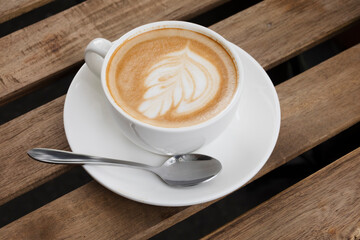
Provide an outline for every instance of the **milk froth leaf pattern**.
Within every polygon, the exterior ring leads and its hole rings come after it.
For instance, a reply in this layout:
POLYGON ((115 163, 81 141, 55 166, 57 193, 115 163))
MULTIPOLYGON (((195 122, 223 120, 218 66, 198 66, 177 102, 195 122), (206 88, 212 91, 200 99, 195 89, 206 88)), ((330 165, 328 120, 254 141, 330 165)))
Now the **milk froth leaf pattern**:
POLYGON ((208 104, 215 97, 220 85, 220 75, 216 67, 209 61, 196 53, 187 46, 179 51, 170 53, 163 56, 158 63, 154 64, 150 69, 144 81, 146 91, 143 96, 143 102, 139 105, 138 110, 145 116, 152 119, 161 116, 170 112, 173 116, 180 115, 186 115, 195 112, 208 104))

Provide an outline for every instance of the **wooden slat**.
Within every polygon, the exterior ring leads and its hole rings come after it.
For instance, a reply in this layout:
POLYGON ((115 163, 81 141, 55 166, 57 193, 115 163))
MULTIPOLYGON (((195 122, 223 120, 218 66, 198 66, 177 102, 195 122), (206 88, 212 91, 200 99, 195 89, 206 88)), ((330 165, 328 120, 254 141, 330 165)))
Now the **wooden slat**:
MULTIPOLYGON (((21 95, 47 80, 48 78, 72 66, 82 60, 84 48, 89 41, 96 37, 104 37, 112 40, 117 38, 126 31, 144 23, 164 19, 185 19, 218 3, 218 0, 195 1, 190 0, 176 1, 165 0, 157 1, 120 1, 104 0, 100 3, 94 0, 89 0, 68 10, 0 39, 0 45, 3 49, 0 61, 0 105, 5 103, 21 95)), ((335 0, 290 1, 281 0, 271 0, 263 2, 212 27, 230 40, 240 45, 257 59, 261 59, 261 64, 271 67, 301 51, 327 38, 358 19, 360 15, 360 5, 357 0, 339 1, 335 0)))
POLYGON ((140 1, 104 0, 88 0, 62 12, 4 37, 0 39, 1 52, 0 63, 0 105, 5 103, 29 91, 56 74, 65 70, 82 60, 86 45, 93 39, 97 37, 104 37, 110 40, 116 39, 129 30, 145 23, 167 19, 188 19, 216 6, 225 0, 206 0, 202 1, 184 0, 180 1, 162 0, 155 1, 149 0, 140 1))
MULTIPOLYGON (((46 67, 60 62, 68 64, 76 62, 70 55, 77 51, 78 59, 82 58, 84 46, 94 37, 105 36, 112 40, 122 33, 142 23, 163 19, 170 17, 174 19, 187 19, 227 1, 221 0, 213 0, 199 1, 191 5, 189 0, 173 2, 169 0, 156 1, 156 3, 150 0, 137 2, 133 1, 126 2, 106 1, 99 2, 89 0, 57 15, 19 31, 0 40, 0 46, 3 50, 0 59, 0 95, 9 90, 7 83, 14 82, 22 84, 16 78, 10 77, 4 72, 23 71, 15 68, 22 68, 29 64, 35 66, 41 61, 43 66, 38 65, 38 69, 28 68, 26 75, 19 74, 23 77, 32 77, 39 73, 46 75, 54 73, 46 67), (13 56, 8 56, 6 51, 13 47, 17 43, 19 48, 13 56), (22 57, 27 63, 21 66, 22 57), (52 55, 52 61, 45 56, 52 55), (49 38, 44 43, 42 37, 49 38), (94 28, 102 28, 100 32, 94 28), (10 58, 17 60, 10 62, 10 58)), ((46 105, 39 109, 1 126, 0 147, 2 153, 0 159, 10 163, 1 169, 0 183, 5 185, 0 186, 0 205, 5 202, 29 190, 66 171, 70 167, 58 166, 46 167, 39 164, 35 164, 26 157, 26 151, 35 146, 46 146, 59 149, 69 149, 63 129, 62 115, 64 96, 46 105), (12 182, 16 179, 23 182, 12 182)), ((19 94, 16 89, 14 93, 19 94)))
POLYGON ((238 45, 251 54, 254 58, 259 60, 260 64, 266 69, 272 68, 277 65, 333 36, 344 28, 360 19, 360 5, 358 0, 347 0, 343 1, 335 0, 317 0, 301 1, 273 0, 267 1, 265 0, 257 5, 231 17, 211 27, 230 41, 238 45))
POLYGON ((0 9, 0 23, 2 23, 18 16, 25 13, 42 6, 54 0, 1 0, 0 3, 1 8, 0 9))
POLYGON ((27 151, 36 145, 46 147, 58 149, 70 150, 64 133, 63 116, 63 104, 65 95, 23 116, 5 124, 1 125, 0 129, 0 162, 5 163, 0 169, 0 205, 12 198, 20 195, 29 189, 31 189, 59 175, 69 169, 69 166, 52 165, 46 166, 38 162, 33 161, 27 157, 27 151), (17 183, 13 181, 22 181, 17 183), (25 184, 29 186, 24 188, 25 184))
POLYGON ((279 138, 271 157, 264 167, 254 178, 260 177, 270 169, 273 169, 332 137, 344 130, 352 126, 360 121, 360 83, 359 79, 360 69, 360 46, 359 44, 342 53, 280 85, 276 86, 281 107, 281 126, 279 138))
MULTIPOLYGON (((0 204, 1 204, 40 184, 50 177, 56 176, 63 171, 61 167, 43 167, 40 169, 34 165, 24 154, 29 148, 34 147, 46 146, 54 148, 58 148, 58 140, 61 138, 63 146, 66 146, 64 133, 60 124, 63 115, 60 111, 51 116, 54 122, 40 123, 42 117, 44 122, 47 116, 42 116, 42 112, 52 111, 47 108, 54 108, 58 109, 62 108, 64 98, 59 98, 50 105, 46 105, 0 127, 0 147, 4 145, 0 160, 8 167, 5 169, 0 169, 0 204), (23 129, 27 129, 37 136, 29 143, 25 132, 16 138, 12 138, 12 142, 6 143, 7 139, 3 137, 9 136, 9 129, 15 129, 23 125, 23 129), (50 131, 59 131, 45 139, 41 138, 41 133, 47 130, 50 131), (34 118, 39 124, 35 127, 28 123, 34 118), (21 169, 30 169, 25 174, 21 169), (15 174, 12 172, 18 172, 22 174, 15 174), (12 171, 7 170, 12 169, 12 171)), ((294 51, 298 52, 305 49, 310 45, 313 40, 308 38, 306 34, 292 38, 293 35, 289 35, 287 31, 282 32, 277 30, 275 35, 271 30, 264 29, 262 33, 257 37, 265 40, 254 39, 261 45, 253 45, 249 42, 245 42, 246 48, 249 52, 267 52, 267 48, 276 42, 276 39, 288 37, 288 44, 280 45, 277 50, 268 55, 259 55, 257 60, 262 63, 263 68, 268 68, 280 59, 285 58, 294 51)), ((258 11, 262 12, 264 8, 273 8, 271 4, 266 1, 266 4, 256 5, 244 12, 249 20, 244 22, 244 29, 240 25, 233 29, 239 38, 247 34, 248 28, 246 25, 252 19, 258 19, 258 11), (249 16, 249 12, 253 14, 249 16)), ((230 31, 228 18, 210 28, 220 31, 222 23, 224 27, 230 31)), ((296 25, 292 21, 299 21, 296 17, 292 18, 285 17, 282 23, 285 25, 296 25)), ((292 158, 298 154, 296 145, 294 144, 292 149, 293 153, 292 158)), ((243 12, 241 12, 230 18, 240 18, 243 12)), ((339 16, 336 11, 333 15, 327 14, 330 18, 339 16)), ((271 12, 265 12, 268 19, 272 16, 271 12)), ((317 26, 323 26, 320 24, 315 26, 311 31, 316 32, 317 26)), ((232 40, 236 39, 235 35, 229 36, 232 40)), ((328 32, 335 32, 331 29, 327 29, 328 32)), ((316 18, 309 14, 308 18, 316 18)), ((251 23, 255 27, 257 24, 251 23)), ((337 28, 336 23, 333 28, 337 28)), ((299 133, 300 137, 304 133, 299 133)), ((284 153, 279 153, 281 157, 284 153)), ((239 43, 240 47, 244 44, 239 43)), ((261 21, 257 25, 261 25, 261 21)))
MULTIPOLYGON (((190 216, 194 211, 199 211, 208 205, 199 205, 188 208, 172 208, 156 207, 139 203, 120 197, 100 186, 97 183, 93 182, 86 186, 78 189, 76 194, 71 193, 62 197, 62 206, 57 205, 52 208, 48 208, 35 218, 36 220, 24 223, 21 228, 21 232, 17 232, 13 225, 8 225, 0 229, 0 239, 6 239, 10 238, 15 239, 77 239, 81 238, 86 239, 130 239, 135 234, 139 234, 134 238, 147 238, 150 232, 154 231, 158 232, 164 229, 186 217, 190 216), (91 209, 87 208, 89 203, 82 205, 83 199, 89 199, 95 207, 91 209), (168 219, 168 221, 160 226, 154 225, 164 219, 168 219), (71 225, 78 226, 75 228, 70 228, 71 225), (77 231, 83 227, 85 231, 77 231), (149 232, 143 231, 147 228, 149 232), (102 222, 97 222, 100 218, 102 222), (81 218, 81 222, 77 221, 81 218)), ((56 199, 54 203, 59 201, 56 199)))
MULTIPOLYGON (((360 44, 282 84, 277 87, 283 112, 281 129, 277 147, 258 177, 270 171, 320 142, 327 139, 360 120, 360 103, 359 99, 360 83, 358 79, 360 72, 360 44)), ((81 237, 98 239, 121 238, 147 238, 170 226, 209 205, 209 203, 192 206, 185 208, 161 208, 138 203, 126 199, 106 190, 95 182, 92 182, 58 199, 6 226, 0 230, 0 236, 13 236, 17 238, 29 237, 34 238, 42 237, 49 238, 64 238, 68 237, 77 238, 81 237)))
POLYGON ((243 215, 234 220, 203 239, 324 239, 360 239, 360 203, 359 199, 360 193, 360 148, 354 151, 298 183, 243 215))

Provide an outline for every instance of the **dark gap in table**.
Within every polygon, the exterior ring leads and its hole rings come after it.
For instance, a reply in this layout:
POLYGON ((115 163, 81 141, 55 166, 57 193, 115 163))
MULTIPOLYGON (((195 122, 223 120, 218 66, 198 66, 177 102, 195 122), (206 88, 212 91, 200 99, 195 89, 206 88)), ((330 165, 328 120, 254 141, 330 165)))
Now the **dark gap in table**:
POLYGON ((47 82, 37 87, 31 92, 11 102, 0 107, 0 125, 5 123, 28 112, 49 102, 53 100, 66 94, 73 79, 75 75, 80 68, 81 64, 77 64, 77 65, 65 72, 55 77, 50 78, 47 82))
MULTIPOLYGON (((57 178, 19 197, 0 207, 0 216, 3 216, 1 220, 0 224, 6 224, 24 215, 73 190, 87 183, 91 179, 83 169, 64 174, 57 178), (74 184, 68 187, 66 180, 74 184), (81 180, 84 178, 88 179, 85 181, 81 180), (51 194, 46 189, 54 193, 51 194), (40 203, 37 199, 41 199, 40 203), (15 207, 18 205, 23 207, 15 207)), ((284 63, 268 71, 274 83, 278 84, 335 55, 340 51, 350 46, 344 46, 337 44, 335 37, 305 52, 299 56, 295 57, 284 63), (306 65, 300 65, 301 61, 306 61, 306 65)), ((37 102, 36 106, 40 106, 47 102, 52 100, 52 94, 57 97, 65 94, 77 69, 62 76, 62 80, 48 86, 18 100, 13 103, 16 107, 0 108, 0 123, 6 122, 6 118, 23 114, 21 107, 29 112, 35 105, 27 103, 37 102)), ((342 140, 335 140, 341 138, 342 135, 347 135, 353 130, 359 132, 359 126, 352 128, 344 133, 338 135, 341 137, 333 138, 331 143, 337 145, 330 148, 332 151, 327 151, 330 143, 324 143, 305 153, 301 157, 297 158, 287 165, 297 164, 307 166, 313 166, 311 172, 309 173, 300 167, 299 173, 296 173, 297 169, 293 168, 294 173, 289 175, 299 176, 296 181, 302 180, 304 174, 309 174, 319 169, 328 163, 329 154, 333 154, 333 149, 345 148, 351 146, 342 140)), ((279 183, 279 176, 275 175, 269 175, 264 179, 274 178, 269 185, 270 190, 259 189, 252 198, 262 193, 268 197, 273 195, 294 183, 295 179, 280 179, 284 182, 279 183), (270 191, 271 195, 266 195, 270 191)), ((189 222, 179 224, 160 234, 159 237, 176 232, 177 226, 181 229, 184 224, 190 228, 199 217, 204 216, 200 214, 198 217, 190 218, 189 222)), ((345 149, 337 151, 342 153, 350 151, 349 149, 345 149)), ((265 199, 260 198, 256 201, 261 202, 265 199)), ((232 212, 230 207, 229 210, 222 210, 232 212)), ((249 187, 245 190, 238 191, 248 191, 249 187)), ((221 207, 224 207, 219 203, 221 207)))
MULTIPOLYGON (((45 19, 51 16, 61 12, 70 8, 85 1, 86 0, 69 0, 65 1, 59 0, 54 1, 49 3, 7 21, 0 24, 0 37, 2 37, 24 28, 30 25, 45 19)), ((189 20, 188 21, 200 24, 200 25, 209 26, 236 13, 245 9, 262 1, 260 0, 253 0, 255 1, 247 0, 241 1, 233 0, 228 2, 224 3, 219 6, 189 20)))
MULTIPOLYGON (((357 124, 342 132, 271 172, 233 193, 216 203, 194 215, 155 236, 153 239, 195 239, 204 236, 256 206, 301 180, 329 164, 360 146, 360 123, 357 124)), ((74 167, 69 171, 46 183, 8 202, 0 207, 0 228, 62 196, 90 182, 92 179, 82 167, 74 167)))
MULTIPOLYGON (((0 107, 0 125, 53 100, 65 94, 69 87, 73 78, 83 62, 72 67, 63 73, 53 77, 49 80, 34 89, 29 93, 0 107)), ((77 0, 67 1, 62 5, 63 1, 55 0, 57 1, 52 2, 4 23, 0 24, 0 37, 8 34, 36 22, 62 11, 84 1, 85 0, 77 0)), ((209 26, 247 8, 261 1, 260 0, 252 1, 248 0, 244 1, 240 1, 232 0, 221 5, 205 13, 199 15, 189 20, 190 21, 205 26, 209 26)))
POLYGON ((208 27, 235 14, 244 10, 262 1, 260 0, 245 0, 241 1, 237 0, 232 0, 206 12, 187 21, 191 22, 208 27))
POLYGON ((275 86, 305 71, 348 49, 354 46, 360 42, 360 21, 359 21, 344 31, 336 35, 330 39, 323 42, 324 43, 319 44, 279 65, 267 71, 268 74, 275 86))
POLYGON ((90 182, 93 179, 86 172, 81 166, 75 167, 63 174, 36 188, 8 202, 0 207, 0 228, 21 217, 37 209, 62 196, 90 182))
POLYGON ((264 202, 282 191, 298 182, 360 146, 360 123, 355 125, 296 158, 231 194, 219 201, 179 223, 169 228, 150 239, 156 240, 169 239, 175 240, 178 239, 198 239, 207 235, 249 210, 264 202))
MULTIPOLYGON (((283 63, 267 71, 268 74, 275 85, 277 85, 334 56, 358 43, 358 41, 351 40, 351 41, 344 40, 344 36, 347 36, 355 31, 360 26, 358 25, 345 32, 340 34, 310 49, 299 55, 294 57, 283 63)), ((73 78, 84 61, 72 67, 67 71, 53 78, 46 83, 43 84, 32 92, 11 102, 0 107, 0 125, 53 100, 65 94, 69 87, 73 78)))
MULTIPOLYGON (((197 239, 203 237, 239 216, 249 210, 296 183, 360 146, 360 122, 334 137, 324 142, 264 176, 207 208, 153 237, 152 239, 197 239)), ((356 30, 360 28, 358 23, 354 27, 338 35, 271 69, 267 72, 275 85, 279 84, 305 71, 355 45, 358 44, 360 39, 356 30)))
MULTIPOLYGON (((333 156, 340 156, 359 146, 358 140, 354 142, 355 135, 359 136, 359 123, 344 132, 309 151, 282 167, 268 174, 251 184, 197 214, 154 237, 154 239, 159 239, 179 236, 179 238, 196 238, 207 234, 251 208, 250 203, 254 206, 260 203, 329 163, 329 159, 336 158, 333 156), (231 204, 236 206, 241 205, 236 212, 231 204), (252 194, 247 197, 242 194, 252 194), (312 170, 307 170, 310 165, 312 170)), ((91 178, 82 168, 78 167, 44 184, 37 188, 14 199, 0 207, 0 225, 3 226, 69 192, 89 182, 91 178)), ((360 41, 348 41, 349 37, 342 38, 347 35, 354 36, 353 28, 311 49, 268 71, 269 74, 275 85, 284 81, 358 43, 360 41)), ((67 73, 55 78, 38 90, 0 108, 0 124, 4 123, 52 100, 65 94, 74 76, 81 65, 71 68, 67 73)), ((204 26, 208 26, 241 10, 234 8, 238 1, 231 1, 190 20, 204 26)), ((27 14, 46 9, 47 5, 27 14)), ((13 20, 0 24, 0 29, 7 24, 13 20)), ((74 5, 81 1, 72 1, 74 5)), ((42 15, 43 19, 50 15, 42 15)))
POLYGON ((0 37, 6 36, 11 33, 24 28, 30 25, 40 21, 58 13, 65 10, 70 8, 86 0, 69 0, 65 1, 61 0, 56 0, 33 10, 14 18, 0 24, 0 37))

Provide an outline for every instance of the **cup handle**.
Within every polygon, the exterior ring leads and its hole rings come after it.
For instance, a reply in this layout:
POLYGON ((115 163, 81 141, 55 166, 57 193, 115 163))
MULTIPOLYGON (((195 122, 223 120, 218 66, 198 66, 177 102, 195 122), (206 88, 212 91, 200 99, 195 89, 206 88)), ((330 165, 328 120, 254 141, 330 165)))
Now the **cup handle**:
POLYGON ((87 46, 85 50, 85 61, 90 70, 96 75, 100 77, 101 75, 101 71, 104 59, 108 51, 112 45, 110 41, 103 38, 96 38, 91 41, 87 46))

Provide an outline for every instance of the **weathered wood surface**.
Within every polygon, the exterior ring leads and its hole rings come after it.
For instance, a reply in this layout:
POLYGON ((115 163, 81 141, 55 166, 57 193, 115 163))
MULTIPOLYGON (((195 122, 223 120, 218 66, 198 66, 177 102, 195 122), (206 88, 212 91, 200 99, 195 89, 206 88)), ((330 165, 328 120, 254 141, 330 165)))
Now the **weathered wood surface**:
POLYGON ((168 19, 174 19, 182 20, 191 18, 226 1, 223 0, 215 0, 195 1, 189 0, 177 1, 165 0, 153 1, 149 0, 139 1, 88 0, 82 3, 4 37, 0 39, 0 44, 2 53, 0 59, 0 105, 20 96, 29 91, 45 80, 83 60, 83 53, 86 46, 91 40, 97 37, 103 37, 114 41, 130 29, 149 22, 168 19))
POLYGON ((9 20, 14 18, 20 15, 28 12, 44 5, 54 0, 1 0, 0 3, 0 23, 2 23, 9 20))
POLYGON ((0 147, 1 151, 0 160, 4 165, 0 168, 0 205, 11 199, 22 194, 28 190, 33 188, 59 175, 69 169, 69 166, 61 165, 49 165, 31 160, 27 155, 26 151, 37 146, 59 149, 70 150, 64 133, 63 114, 63 104, 58 103, 64 103, 65 95, 39 108, 0 126, 0 147))
MULTIPOLYGON (((360 120, 360 103, 359 99, 360 83, 358 79, 360 72, 360 45, 358 45, 287 81, 281 84, 277 88, 282 109, 282 124, 279 139, 274 152, 261 172, 259 176, 268 172, 288 161, 297 155, 325 140, 360 120)), ((0 230, 0 238, 11 235, 17 238, 64 238, 68 237, 77 238, 83 237, 99 239, 120 238, 126 239, 131 237, 138 238, 148 238, 204 208, 210 203, 181 208, 169 208, 155 207, 128 200, 105 189, 94 181, 80 188, 11 223, 0 230)))
MULTIPOLYGON (((101 1, 89 0, 69 9, 0 39, 2 54, 0 58, 0 105, 10 101, 33 89, 55 75, 82 61, 84 48, 90 40, 96 37, 103 37, 114 40, 130 29, 148 22, 167 19, 187 19, 219 4, 219 0, 193 1, 189 0, 177 1, 164 0, 158 1, 119 1, 105 0, 101 1)), ((341 29, 359 19, 360 13, 360 5, 357 0, 340 1, 336 0, 291 1, 281 0, 268 0, 260 3, 213 26, 212 28, 242 47, 257 59, 261 60, 261 64, 269 68, 320 42, 336 33, 341 29)))
MULTIPOLYGON (((190 1, 174 2, 167 0, 153 2, 149 0, 139 2, 135 1, 124 2, 120 1, 98 1, 90 0, 83 3, 5 37, 0 40, 0 48, 3 52, 0 57, 0 106, 1 104, 1 95, 9 90, 12 83, 21 84, 18 79, 6 74, 7 70, 21 75, 21 78, 32 77, 40 73, 48 77, 53 74, 52 69, 55 65, 60 65, 77 62, 68 57, 76 52, 79 61, 82 57, 85 46, 93 37, 100 36, 114 39, 120 34, 136 26, 146 22, 169 18, 176 19, 188 19, 227 1, 221 0, 209 0, 192 3, 189 9, 190 1), (18 45, 17 51, 13 45, 18 45)), ((35 146, 45 146, 58 149, 69 149, 64 133, 62 116, 64 97, 60 98, 12 121, 0 127, 1 136, 0 141, 2 152, 0 159, 6 162, 5 167, 1 169, 0 184, 0 205, 5 202, 29 190, 66 171, 70 167, 58 166, 45 166, 39 163, 35 163, 27 158, 26 151, 35 146)), ((24 88, 32 87, 32 83, 26 82, 24 88)), ((14 94, 19 96, 19 92, 15 90, 14 94)))
POLYGON ((359 44, 303 73, 281 84, 276 87, 280 101, 282 118, 279 139, 271 157, 264 167, 255 177, 256 178, 263 175, 267 168, 274 169, 280 165, 334 136, 344 130, 352 126, 360 121, 360 46, 359 44))
POLYGON ((358 1, 319 0, 301 1, 275 0, 265 1, 232 16, 210 28, 218 32, 230 41, 238 45, 251 54, 256 59, 267 69, 271 68, 308 49, 333 36, 344 28, 360 19, 360 5, 358 1))
POLYGON ((360 239, 360 203, 359 199, 360 193, 360 147, 345 156, 279 194, 207 236, 203 239, 319 239, 349 239, 353 240, 360 239))
MULTIPOLYGON (((0 158, 8 167, 5 169, 0 169, 0 204, 5 202, 20 194, 37 186, 50 177, 54 177, 64 170, 59 166, 51 166, 37 168, 25 155, 26 150, 32 147, 44 147, 44 145, 54 148, 58 148, 59 140, 64 141, 62 146, 67 147, 62 124, 62 114, 61 110, 51 115, 52 120, 48 120, 41 114, 50 111, 48 108, 62 109, 64 97, 52 101, 51 105, 45 105, 16 119, 3 126, 0 126, 0 141, 8 147, 4 147, 4 154, 0 158), (43 131, 54 131, 58 132, 45 139, 39 138, 34 138, 29 144, 26 133, 19 132, 19 136, 15 137, 11 137, 8 129, 14 129, 21 125, 23 129, 27 129, 40 136, 43 131), (35 129, 30 123, 33 119, 37 119, 38 124, 35 129), (12 139, 12 142, 6 143, 7 139, 1 138, 1 136, 7 136, 12 139), (19 166, 23 169, 30 169, 26 173, 21 170, 16 171, 19 166), (22 174, 14 174, 10 169, 22 174), (42 124, 41 120, 47 122, 42 124)), ((237 42, 241 46, 245 46, 248 51, 260 55, 256 58, 266 70, 280 59, 286 58, 295 51, 297 52, 305 50, 311 43, 311 39, 306 35, 301 35, 294 39, 283 45, 279 45, 277 50, 269 55, 263 54, 262 56, 259 52, 267 52, 268 47, 274 44, 274 34, 271 30, 264 28, 262 34, 258 33, 258 35, 255 39, 260 45, 253 45, 246 39, 241 42, 237 42)), ((349 114, 349 118, 345 118, 336 123, 329 125, 329 129, 337 129, 332 131, 334 135, 358 120, 349 114)), ((232 35, 226 36, 236 42, 236 39, 246 35, 248 29, 239 27, 234 30, 238 35, 232 35)), ((226 19, 210 27, 216 30, 223 31, 220 26, 223 25, 227 31, 232 31, 229 24, 230 20, 226 19)), ((296 144, 299 139, 294 136, 294 144, 287 150, 292 153, 291 158, 298 155, 304 149, 298 148, 296 144)), ((248 19, 258 19, 257 12, 251 8, 259 9, 258 4, 244 11, 248 19), (249 12, 254 15, 249 16, 249 12)), ((285 106, 282 102, 283 121, 287 114, 293 113, 293 106, 284 109, 285 106)), ((282 31, 276 30, 277 38, 281 39, 287 37, 291 38, 287 31, 282 31)), ((283 159, 283 155, 288 156, 285 153, 276 151, 274 154, 278 154, 277 158, 283 159)), ((305 141, 304 137, 301 137, 304 133, 299 129, 296 134, 298 134, 299 138, 305 141)), ((291 121, 295 121, 302 114, 301 110, 291 121)), ((230 18, 239 18, 244 12, 240 12, 230 18)), ((317 26, 321 27, 323 25, 319 24, 314 26, 312 31, 316 32, 317 26)), ((289 18, 287 22, 281 23, 286 26, 293 19, 289 18)), ((327 135, 326 129, 318 133, 327 135)), ((258 24, 252 23, 252 25, 262 25, 262 20, 258 24)), ((307 146, 306 150, 313 146, 311 144, 307 146)), ((277 165, 276 161, 271 168, 272 169, 277 165)), ((267 4, 266 7, 272 9, 271 5, 267 4)), ((334 30, 328 29, 328 32, 334 32, 334 30)), ((350 112, 352 111, 348 108, 343 108, 350 112)), ((230 33, 224 32, 220 32, 225 35, 230 33)), ((267 18, 271 18, 270 11, 267 18)), ((283 122, 282 125, 291 123, 283 122)), ((334 18, 338 15, 330 16, 334 18)), ((280 138, 285 133, 281 133, 280 138)), ((326 139, 333 135, 328 135, 326 139)), ((270 160, 268 164, 273 164, 270 160)))

